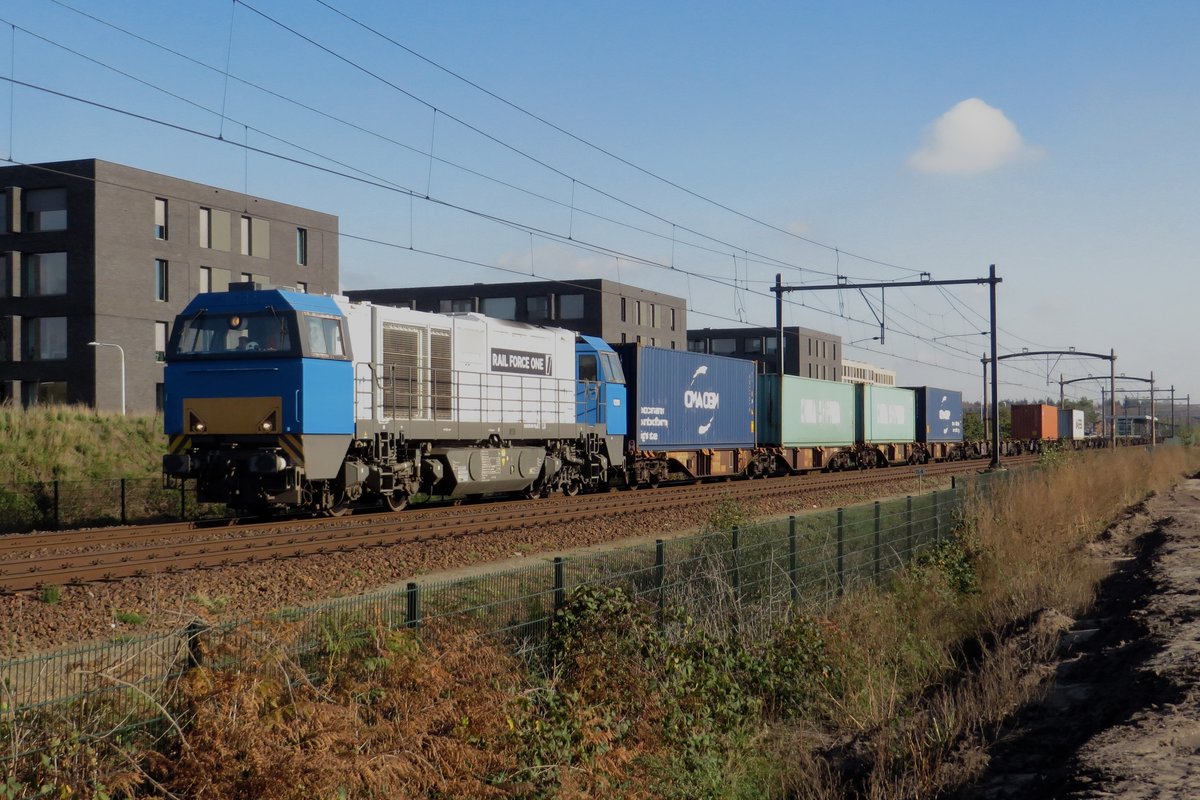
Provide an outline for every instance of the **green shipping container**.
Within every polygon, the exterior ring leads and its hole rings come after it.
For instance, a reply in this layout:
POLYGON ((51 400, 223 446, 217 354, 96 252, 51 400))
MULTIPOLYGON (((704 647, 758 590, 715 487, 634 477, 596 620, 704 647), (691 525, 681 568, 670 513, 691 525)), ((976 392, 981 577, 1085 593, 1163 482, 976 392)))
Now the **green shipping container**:
POLYGON ((853 385, 830 381, 784 375, 781 394, 779 375, 759 375, 757 414, 760 426, 759 444, 790 447, 845 446, 853 444, 855 439, 855 395, 853 385))
POLYGON ((868 384, 855 384, 855 402, 857 421, 857 440, 866 443, 906 443, 915 441, 916 423, 915 395, 912 390, 868 384))

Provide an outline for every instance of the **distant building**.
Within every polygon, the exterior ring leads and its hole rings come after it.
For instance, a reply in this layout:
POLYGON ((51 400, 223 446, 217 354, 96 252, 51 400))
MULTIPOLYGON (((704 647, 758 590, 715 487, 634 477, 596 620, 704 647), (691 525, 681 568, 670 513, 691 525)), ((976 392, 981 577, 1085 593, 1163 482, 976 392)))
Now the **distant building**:
POLYGON ((895 371, 875 366, 868 363, 844 359, 842 363, 842 382, 875 384, 887 386, 895 386, 897 377, 895 371))
MULTIPOLYGON (((778 329, 768 327, 742 327, 738 328, 706 328, 689 330, 687 334, 689 349, 695 352, 723 355, 755 361, 760 373, 776 373, 778 369, 778 329)), ((784 352, 784 373, 817 379, 837 381, 841 373, 841 336, 795 326, 784 328, 785 345, 784 352)))
POLYGON ((197 292, 222 289, 231 281, 251 280, 328 294, 338 291, 338 220, 335 216, 94 159, 0 167, 0 401, 30 405, 47 402, 88 404, 107 411, 121 409, 121 355, 113 347, 89 347, 93 340, 123 348, 127 410, 131 413, 152 413, 162 407, 162 360, 171 321, 197 292))
POLYGON ((583 279, 568 281, 530 281, 509 283, 367 289, 345 291, 349 299, 440 313, 477 312, 493 317, 565 328, 613 343, 637 342, 669 349, 683 349, 686 344, 686 304, 682 298, 643 289, 604 279, 583 279))

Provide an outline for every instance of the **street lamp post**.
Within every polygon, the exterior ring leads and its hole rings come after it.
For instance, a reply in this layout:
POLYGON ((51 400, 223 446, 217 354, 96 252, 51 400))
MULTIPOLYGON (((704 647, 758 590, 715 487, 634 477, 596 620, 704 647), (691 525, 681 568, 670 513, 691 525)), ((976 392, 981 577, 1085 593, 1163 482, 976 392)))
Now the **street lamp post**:
POLYGON ((126 416, 126 391, 125 368, 125 354, 123 349, 119 344, 95 341, 90 341, 87 346, 96 347, 112 347, 117 349, 120 354, 120 371, 121 393, 121 410, 122 416, 126 416))

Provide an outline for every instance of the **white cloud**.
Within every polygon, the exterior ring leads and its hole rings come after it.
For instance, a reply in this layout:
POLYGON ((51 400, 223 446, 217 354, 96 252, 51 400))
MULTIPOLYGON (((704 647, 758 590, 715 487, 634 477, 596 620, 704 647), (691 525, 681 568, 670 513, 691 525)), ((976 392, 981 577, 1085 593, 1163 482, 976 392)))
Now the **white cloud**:
POLYGON ((925 133, 921 148, 909 157, 907 163, 911 168, 923 172, 971 175, 985 172, 1040 156, 1043 151, 1026 143, 1014 124, 999 110, 975 97, 960 102, 933 122, 925 133))

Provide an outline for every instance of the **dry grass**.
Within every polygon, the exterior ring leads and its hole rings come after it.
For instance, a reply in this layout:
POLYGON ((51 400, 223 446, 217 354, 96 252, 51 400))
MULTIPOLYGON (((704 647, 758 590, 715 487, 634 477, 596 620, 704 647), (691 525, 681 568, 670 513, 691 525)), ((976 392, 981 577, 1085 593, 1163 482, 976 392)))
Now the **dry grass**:
POLYGON ((118 414, 101 414, 82 406, 40 406, 27 409, 0 405, 0 483, 21 483, 38 481, 151 476, 158 473, 166 446, 161 417, 122 416, 118 414))
POLYGON ((419 644, 411 632, 356 626, 333 631, 322 652, 321 673, 314 682, 279 642, 267 647, 257 641, 238 656, 247 664, 241 669, 193 669, 182 687, 189 704, 188 723, 175 760, 161 782, 182 797, 330 798, 385 797, 496 797, 508 794, 498 784, 518 770, 510 723, 521 685, 522 667, 504 649, 467 634, 429 630, 419 644))
POLYGON ((954 588, 955 564, 909 570, 887 593, 862 592, 830 611, 837 625, 846 632, 844 696, 828 698, 825 723, 818 736, 810 729, 781 734, 780 757, 788 766, 788 793, 796 797, 925 798, 970 780, 986 761, 986 746, 1007 714, 1044 690, 1042 663, 1051 656, 1061 631, 1093 602, 1097 585, 1109 572, 1109 564, 1092 556, 1089 544, 1127 508, 1173 483, 1200 460, 1197 450, 1161 447, 1152 455, 1141 447, 1051 460, 1045 469, 1009 475, 969 498, 958 533, 961 551, 969 555, 977 590, 965 594, 954 588))

